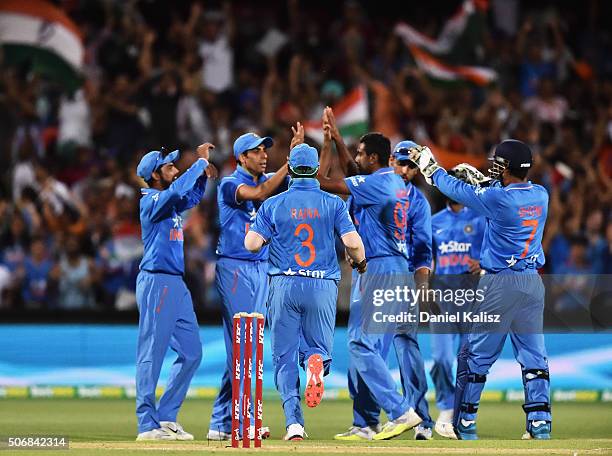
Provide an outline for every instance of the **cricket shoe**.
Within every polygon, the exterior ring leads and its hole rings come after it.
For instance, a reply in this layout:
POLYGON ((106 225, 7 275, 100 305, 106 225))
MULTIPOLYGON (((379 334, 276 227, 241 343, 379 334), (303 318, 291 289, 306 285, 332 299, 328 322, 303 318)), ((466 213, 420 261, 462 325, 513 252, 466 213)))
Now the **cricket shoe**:
POLYGON ((451 439, 457 439, 452 423, 453 416, 453 412, 452 408, 447 410, 441 410, 440 414, 437 419, 435 425, 434 429, 437 434, 443 437, 451 439))
MULTIPOLYGON (((262 440, 266 439, 270 437, 270 428, 268 427, 263 427, 263 425, 260 429, 260 435, 262 440)), ((249 430, 249 438, 250 440, 254 440, 255 436, 255 427, 250 425, 249 430)))
POLYGON ((170 434, 174 434, 176 436, 176 440, 185 441, 189 441, 194 440, 194 436, 184 430, 182 426, 177 422, 164 421, 160 421, 161 428, 170 434))
POLYGON ((455 430, 455 433, 458 439, 463 440, 478 440, 477 430, 475 421, 469 420, 461 419, 458 424, 455 430))
POLYGON ((219 441, 226 441, 231 439, 231 433, 228 433, 218 430, 209 429, 209 430, 207 434, 207 438, 208 440, 219 441))
POLYGON ((335 440, 352 441, 373 440, 375 434, 380 431, 380 425, 374 425, 376 426, 359 427, 355 426, 351 426, 347 432, 336 434, 334 437, 335 440))
POLYGON ((302 425, 295 423, 288 425, 286 435, 284 436, 284 440, 289 441, 302 441, 307 435, 302 425))
POLYGON ((304 394, 306 405, 311 408, 318 406, 322 400, 324 389, 323 375, 324 367, 322 358, 320 354, 313 354, 308 359, 306 372, 307 382, 304 394))
POLYGON ((163 440, 177 440, 176 435, 167 431, 166 429, 162 428, 159 428, 139 433, 136 439, 138 441, 163 440))
POLYGON ((418 416, 412 407, 409 410, 399 417, 394 420, 390 420, 383 426, 382 430, 373 437, 374 440, 387 440, 396 437, 405 432, 413 428, 423 421, 419 414, 418 416))
POLYGON ((531 421, 530 430, 525 432, 522 437, 523 440, 537 439, 542 440, 548 440, 552 437, 550 436, 551 430, 551 426, 550 422, 539 420, 541 421, 531 421))
POLYGON ((414 439, 417 440, 431 440, 433 439, 433 435, 432 428, 426 427, 422 425, 419 425, 414 428, 415 434, 414 439))

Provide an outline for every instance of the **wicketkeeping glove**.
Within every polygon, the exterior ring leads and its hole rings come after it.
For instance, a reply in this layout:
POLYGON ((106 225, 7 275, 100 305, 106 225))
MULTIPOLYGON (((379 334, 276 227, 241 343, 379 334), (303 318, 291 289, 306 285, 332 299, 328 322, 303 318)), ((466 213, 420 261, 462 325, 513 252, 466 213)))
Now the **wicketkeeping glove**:
POLYGON ((465 163, 461 163, 453 168, 454 173, 455 177, 471 185, 483 185, 485 186, 489 184, 492 179, 486 176, 472 165, 465 163))
POLYGON ((436 161, 430 149, 426 146, 418 146, 411 149, 410 148, 409 159, 415 163, 420 170, 428 184, 433 185, 431 177, 437 170, 441 168, 436 161))

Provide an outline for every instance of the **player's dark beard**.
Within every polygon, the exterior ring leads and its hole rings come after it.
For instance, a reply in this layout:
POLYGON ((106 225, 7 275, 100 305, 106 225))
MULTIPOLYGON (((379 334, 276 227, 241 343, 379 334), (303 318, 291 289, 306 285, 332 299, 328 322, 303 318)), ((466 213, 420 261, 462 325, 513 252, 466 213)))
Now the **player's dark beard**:
POLYGON ((163 177, 161 177, 160 181, 161 187, 162 185, 163 190, 167 190, 172 183, 172 180, 168 180, 163 177))

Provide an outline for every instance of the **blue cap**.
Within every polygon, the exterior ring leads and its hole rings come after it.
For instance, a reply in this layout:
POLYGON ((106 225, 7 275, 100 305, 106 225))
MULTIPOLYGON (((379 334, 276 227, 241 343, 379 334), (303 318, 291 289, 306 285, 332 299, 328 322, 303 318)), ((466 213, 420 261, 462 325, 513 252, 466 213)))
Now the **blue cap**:
POLYGON ((405 140, 400 142, 394 147, 393 152, 393 157, 397 160, 409 160, 409 149, 419 146, 414 142, 409 140, 405 140))
POLYGON ((162 151, 151 151, 142 157, 137 167, 137 175, 147 181, 151 179, 152 173, 158 170, 162 166, 169 163, 174 162, 178 159, 179 154, 179 150, 175 150, 164 157, 162 151))
POLYGON ((313 147, 305 143, 297 145, 290 151, 289 158, 289 166, 294 170, 299 167, 306 167, 316 169, 319 167, 319 161, 318 154, 317 150, 313 147))
POLYGON ((262 143, 267 149, 273 145, 273 141, 271 137, 261 137, 254 133, 249 132, 242 135, 235 140, 233 147, 234 153, 236 160, 238 160, 238 157, 243 153, 249 150, 259 147, 262 143))

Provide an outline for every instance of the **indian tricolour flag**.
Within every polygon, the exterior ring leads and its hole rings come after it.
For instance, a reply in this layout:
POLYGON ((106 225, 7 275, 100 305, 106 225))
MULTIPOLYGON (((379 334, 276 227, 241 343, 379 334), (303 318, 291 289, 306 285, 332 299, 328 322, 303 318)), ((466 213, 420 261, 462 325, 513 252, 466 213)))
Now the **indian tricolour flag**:
POLYGON ((61 83, 69 89, 74 90, 80 83, 80 76, 83 64, 84 50, 82 39, 79 29, 62 11, 52 4, 43 0, 0 0, 0 42, 2 46, 4 62, 10 64, 20 64, 29 63, 33 71, 41 73, 61 83))
POLYGON ((450 65, 435 57, 423 50, 415 46, 408 46, 416 63, 419 68, 432 78, 442 82, 451 83, 466 81, 481 86, 485 86, 493 82, 497 79, 497 73, 490 68, 474 66, 450 65))
MULTIPOLYGON (((349 93, 332 107, 337 125, 343 138, 346 142, 350 142, 358 138, 368 131, 369 116, 367 90, 364 86, 358 86, 349 93)), ((323 143, 322 120, 304 122, 305 134, 309 137, 321 143, 323 143)))

